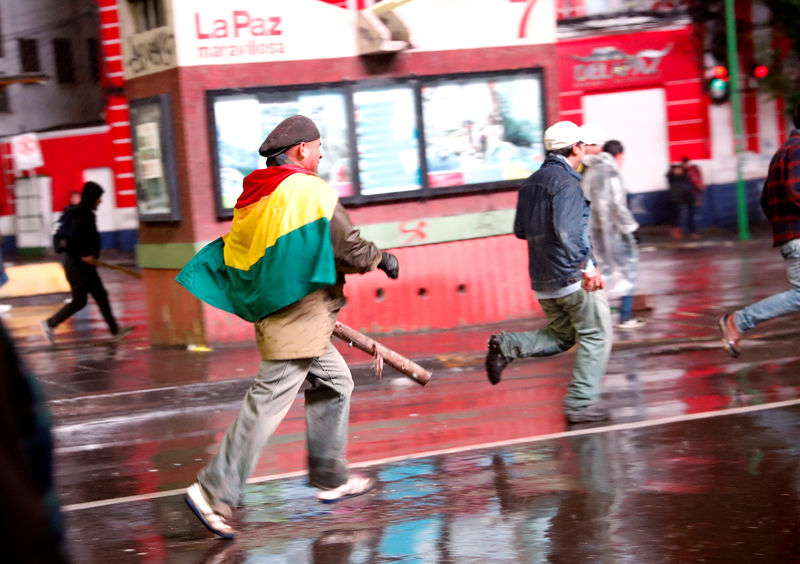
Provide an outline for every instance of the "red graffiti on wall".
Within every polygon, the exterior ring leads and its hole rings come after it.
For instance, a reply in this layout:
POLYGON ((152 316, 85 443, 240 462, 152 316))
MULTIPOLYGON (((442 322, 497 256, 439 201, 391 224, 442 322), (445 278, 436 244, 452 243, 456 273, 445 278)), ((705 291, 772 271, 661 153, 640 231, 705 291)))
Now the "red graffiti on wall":
POLYGON ((405 240, 405 244, 409 244, 418 240, 423 241, 427 240, 427 235, 425 229, 427 225, 424 219, 416 222, 413 226, 407 226, 407 222, 402 223, 399 228, 400 233, 411 235, 405 240))

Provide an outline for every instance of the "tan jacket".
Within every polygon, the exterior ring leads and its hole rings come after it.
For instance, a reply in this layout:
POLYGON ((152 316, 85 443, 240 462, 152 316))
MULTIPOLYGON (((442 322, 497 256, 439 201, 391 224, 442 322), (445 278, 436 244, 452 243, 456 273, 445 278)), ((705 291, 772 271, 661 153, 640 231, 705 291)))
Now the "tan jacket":
POLYGON ((344 207, 337 203, 330 221, 330 231, 338 276, 337 283, 329 287, 312 292, 300 300, 255 322, 257 341, 262 358, 266 360, 281 360, 316 357, 325 353, 329 345, 335 322, 346 301, 343 292, 344 274, 363 273, 374 270, 381 259, 381 252, 374 243, 362 239, 358 230, 354 228, 344 207))

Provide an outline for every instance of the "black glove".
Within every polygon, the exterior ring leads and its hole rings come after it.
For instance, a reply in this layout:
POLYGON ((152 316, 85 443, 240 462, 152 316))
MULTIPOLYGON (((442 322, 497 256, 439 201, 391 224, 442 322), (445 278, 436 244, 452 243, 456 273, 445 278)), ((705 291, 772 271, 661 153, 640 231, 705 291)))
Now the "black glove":
POLYGON ((394 255, 387 252, 382 252, 382 257, 380 262, 377 267, 385 272, 390 279, 397 279, 399 275, 399 264, 398 259, 394 255))

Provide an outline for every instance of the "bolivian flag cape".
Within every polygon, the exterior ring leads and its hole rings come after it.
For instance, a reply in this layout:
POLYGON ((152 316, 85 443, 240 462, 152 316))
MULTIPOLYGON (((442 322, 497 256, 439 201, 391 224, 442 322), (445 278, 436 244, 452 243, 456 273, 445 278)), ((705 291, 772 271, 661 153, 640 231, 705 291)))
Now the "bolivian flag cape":
POLYGON ((313 291, 332 285, 336 280, 334 256, 330 235, 329 223, 338 199, 338 193, 319 177, 299 166, 283 165, 254 171, 244 179, 244 189, 235 206, 230 233, 208 244, 195 255, 178 274, 176 280, 200 300, 253 322, 297 301, 313 291))

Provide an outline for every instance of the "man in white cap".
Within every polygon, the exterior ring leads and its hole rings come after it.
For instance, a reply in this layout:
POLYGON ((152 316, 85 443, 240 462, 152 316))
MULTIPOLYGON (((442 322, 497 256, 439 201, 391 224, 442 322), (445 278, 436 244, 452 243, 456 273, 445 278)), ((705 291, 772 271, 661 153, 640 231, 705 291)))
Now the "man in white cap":
POLYGON ((500 382, 502 372, 512 359, 550 356, 567 350, 578 344, 571 382, 564 400, 565 417, 568 423, 583 423, 609 419, 608 410, 599 404, 600 386, 610 354, 612 334, 610 309, 604 292, 604 281, 595 266, 589 234, 590 207, 582 192, 577 167, 585 153, 579 127, 570 121, 561 121, 548 128, 543 135, 547 156, 542 166, 527 179, 520 188, 514 227, 515 236, 528 242, 530 279, 532 287, 548 322, 546 326, 535 331, 494 334, 490 337, 485 365, 490 382, 494 385, 500 382))

